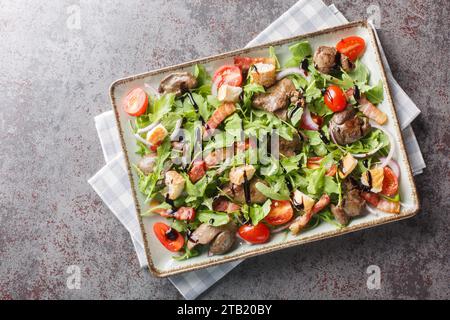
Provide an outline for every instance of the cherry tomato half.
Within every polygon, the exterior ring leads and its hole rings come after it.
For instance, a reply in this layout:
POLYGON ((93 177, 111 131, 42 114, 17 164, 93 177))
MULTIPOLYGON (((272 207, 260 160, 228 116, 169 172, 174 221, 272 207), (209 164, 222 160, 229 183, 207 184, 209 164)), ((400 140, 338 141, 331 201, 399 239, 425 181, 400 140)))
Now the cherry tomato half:
POLYGON ((125 112, 131 116, 139 116, 145 113, 147 109, 148 105, 148 97, 146 93, 142 88, 136 88, 129 92, 127 96, 125 97, 123 107, 125 112))
POLYGON ((184 238, 179 232, 162 222, 158 222, 153 225, 153 230, 156 236, 163 246, 167 248, 170 252, 177 252, 183 248, 184 244, 184 238))
POLYGON ((324 94, 324 101, 327 106, 330 110, 334 112, 338 112, 342 111, 346 108, 347 104, 347 102, 345 94, 341 88, 335 85, 330 85, 326 90, 324 94))
POLYGON ((256 226, 249 224, 243 225, 239 228, 238 232, 240 237, 245 240, 253 244, 259 244, 267 242, 270 236, 270 230, 266 225, 262 223, 258 223, 256 226))
POLYGON ((398 184, 398 179, 390 167, 384 167, 384 175, 382 189, 381 193, 389 197, 392 197, 396 195, 398 191, 399 183, 398 184))
POLYGON ((351 60, 354 61, 360 56, 361 56, 365 49, 365 41, 361 37, 355 36, 352 36, 345 38, 338 42, 336 46, 337 51, 346 56, 351 60))
POLYGON ((226 84, 231 86, 235 86, 237 87, 241 85, 243 80, 242 75, 241 69, 239 67, 232 65, 227 65, 220 67, 215 73, 213 77, 213 81, 216 85, 218 89, 223 85, 226 84))
POLYGON ((265 221, 270 224, 275 226, 284 224, 291 220, 294 214, 292 206, 290 202, 286 200, 282 201, 277 201, 273 200, 271 205, 271 209, 269 213, 265 218, 265 221))

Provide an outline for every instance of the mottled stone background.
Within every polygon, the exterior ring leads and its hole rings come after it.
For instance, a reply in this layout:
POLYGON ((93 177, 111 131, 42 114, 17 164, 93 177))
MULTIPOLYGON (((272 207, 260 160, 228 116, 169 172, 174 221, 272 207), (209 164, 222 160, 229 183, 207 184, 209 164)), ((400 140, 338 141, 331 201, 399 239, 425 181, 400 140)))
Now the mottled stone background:
MULTIPOLYGON (((94 126, 93 116, 110 109, 108 87, 116 78, 242 47, 296 1, 83 1, 0 1, 0 299, 90 298, 153 299, 182 297, 166 279, 155 279, 146 271, 140 270, 128 234, 86 182, 103 164, 103 157, 94 126), (82 277, 81 290, 69 290, 66 286, 68 265, 80 265, 82 277), (67 28, 67 7, 76 4, 81 9, 81 30, 67 28)), ((281 299, 343 298, 449 298, 449 145, 449 1, 400 1, 380 0, 381 16, 380 36, 396 79, 422 110, 422 114, 413 124, 428 167, 416 180, 423 204, 420 214, 412 219, 251 259, 243 263, 203 295, 204 299, 233 298, 281 299), (366 269, 370 264, 381 267, 381 290, 368 290, 366 269)), ((335 5, 351 20, 366 18, 369 1, 336 1, 335 5)))

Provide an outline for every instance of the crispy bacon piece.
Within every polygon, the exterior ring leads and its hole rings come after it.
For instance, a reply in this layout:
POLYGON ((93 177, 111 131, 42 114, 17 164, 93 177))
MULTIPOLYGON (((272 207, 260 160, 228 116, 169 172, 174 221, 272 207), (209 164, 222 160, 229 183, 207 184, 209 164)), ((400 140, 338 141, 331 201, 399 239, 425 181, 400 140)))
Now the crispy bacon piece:
POLYGON ((224 103, 218 107, 207 122, 205 126, 205 132, 204 136, 207 136, 223 122, 226 118, 234 113, 236 109, 234 103, 224 103))
POLYGON ((375 106, 366 98, 364 94, 363 95, 362 93, 360 97, 355 97, 355 90, 354 88, 350 88, 345 92, 347 99, 349 99, 354 96, 360 106, 359 108, 364 115, 370 119, 374 120, 375 121, 379 124, 381 125, 385 124, 387 120, 387 116, 384 112, 380 110, 375 106))
POLYGON ((179 220, 190 221, 194 220, 195 216, 195 209, 190 207, 180 207, 175 213, 174 215, 175 219, 179 220))
POLYGON ((312 209, 312 213, 313 215, 320 212, 321 211, 327 206, 328 206, 330 202, 330 198, 328 194, 324 193, 326 194, 323 194, 316 204, 314 205, 312 209))
POLYGON ((243 72, 247 72, 250 68, 253 65, 257 63, 271 64, 275 65, 276 63, 274 58, 270 58, 264 57, 259 58, 245 57, 238 56, 234 58, 234 64, 240 68, 243 72))
POLYGON ((206 173, 206 165, 205 161, 201 160, 195 160, 190 171, 189 172, 189 177, 192 183, 195 183, 201 179, 206 173))
POLYGON ((387 115, 376 107, 369 101, 368 101, 366 97, 362 96, 358 101, 360 108, 359 108, 364 115, 369 118, 375 121, 379 124, 382 125, 386 123, 387 119, 387 115))
POLYGON ((222 163, 226 158, 226 152, 227 152, 225 148, 223 148, 221 149, 215 150, 208 154, 204 159, 206 166, 208 169, 213 167, 217 165, 222 163))

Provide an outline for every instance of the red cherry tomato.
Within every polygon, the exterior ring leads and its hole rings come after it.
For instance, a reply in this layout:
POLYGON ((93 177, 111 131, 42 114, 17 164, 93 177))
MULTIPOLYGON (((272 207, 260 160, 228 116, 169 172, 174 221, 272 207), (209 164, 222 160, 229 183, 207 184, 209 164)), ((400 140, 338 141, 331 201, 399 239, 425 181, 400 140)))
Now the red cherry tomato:
POLYGON ((220 67, 215 73, 213 77, 213 81, 216 85, 219 89, 222 85, 226 84, 232 86, 240 86, 242 83, 242 73, 239 67, 232 65, 227 65, 220 67))
POLYGON ((273 225, 281 225, 286 223, 292 219, 294 212, 291 204, 290 201, 285 200, 283 201, 272 201, 270 213, 265 217, 265 221, 270 224, 273 225))
POLYGON ((377 194, 370 192, 361 192, 361 194, 362 198, 368 202, 371 205, 375 207, 377 207, 380 200, 379 196, 377 194))
POLYGON ((324 101, 327 106, 330 110, 334 112, 338 112, 342 111, 346 108, 347 104, 347 102, 345 94, 341 88, 335 85, 330 85, 326 90, 324 94, 324 101))
POLYGON ((127 95, 124 100, 123 107, 125 112, 131 116, 139 116, 145 113, 147 109, 148 105, 148 97, 146 93, 142 88, 136 88, 131 91, 127 95))
POLYGON ((243 225, 239 228, 238 232, 240 237, 245 240, 253 244, 259 244, 267 242, 270 236, 270 230, 266 225, 262 223, 258 223, 256 226, 249 224, 243 225))
POLYGON ((156 236, 163 246, 167 248, 170 252, 178 252, 183 248, 184 244, 184 238, 179 232, 165 224, 161 222, 156 222, 153 227, 153 230, 156 236))
POLYGON ((396 195, 398 191, 399 183, 398 184, 398 179, 390 167, 384 167, 384 175, 382 189, 381 193, 389 197, 392 197, 396 195))
POLYGON ((361 37, 355 36, 352 36, 345 38, 338 42, 336 46, 337 51, 347 56, 350 60, 354 61, 360 56, 361 56, 365 49, 365 41, 361 37))
POLYGON ((195 218, 195 209, 190 207, 180 207, 175 213, 174 215, 175 219, 179 220, 190 221, 194 220, 195 218))

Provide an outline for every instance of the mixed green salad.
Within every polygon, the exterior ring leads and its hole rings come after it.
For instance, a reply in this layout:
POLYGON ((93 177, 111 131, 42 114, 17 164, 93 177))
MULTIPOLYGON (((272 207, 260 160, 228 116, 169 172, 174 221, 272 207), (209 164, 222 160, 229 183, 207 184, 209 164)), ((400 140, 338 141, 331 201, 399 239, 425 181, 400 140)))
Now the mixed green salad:
POLYGON ((281 232, 289 232, 295 235, 316 227, 323 222, 344 229, 351 220, 366 213, 365 207, 375 208, 388 213, 400 213, 399 184, 400 168, 393 158, 394 146, 390 133, 383 128, 388 116, 376 106, 384 100, 382 81, 370 85, 370 72, 360 59, 365 49, 365 39, 354 36, 340 40, 335 47, 319 46, 314 52, 307 40, 289 46, 291 56, 285 61, 279 61, 275 49, 271 47, 266 57, 234 57, 234 65, 224 65, 210 74, 203 65, 195 65, 191 71, 172 73, 162 80, 157 90, 148 85, 132 90, 124 100, 124 109, 130 116, 130 125, 136 138, 137 152, 142 158, 133 166, 139 178, 139 190, 145 196, 148 209, 142 216, 159 215, 168 219, 166 223, 154 222, 153 229, 156 236, 168 250, 179 253, 174 259, 182 260, 201 254, 203 247, 211 255, 224 254, 235 248, 237 243, 261 244, 269 241, 272 235, 281 232))

